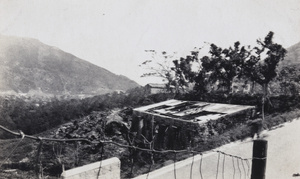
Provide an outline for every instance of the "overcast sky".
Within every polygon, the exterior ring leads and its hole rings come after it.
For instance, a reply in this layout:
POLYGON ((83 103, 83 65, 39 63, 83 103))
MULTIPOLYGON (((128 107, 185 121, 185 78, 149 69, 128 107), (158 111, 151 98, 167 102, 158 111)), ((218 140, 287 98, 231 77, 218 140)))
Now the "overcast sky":
POLYGON ((149 49, 158 51, 177 52, 183 55, 194 48, 203 46, 204 42, 209 42, 224 47, 228 47, 236 41, 240 41, 244 45, 254 45, 257 38, 264 38, 270 30, 275 33, 275 42, 282 44, 285 48, 300 42, 300 0, 221 0, 217 1, 211 0, 150 0, 146 1, 141 0, 27 0, 0 0, 0 34, 35 38, 48 45, 55 46, 80 58, 107 69, 114 73, 124 75, 144 85, 151 80, 139 78, 143 70, 138 65, 148 58, 148 54, 144 51, 149 49))

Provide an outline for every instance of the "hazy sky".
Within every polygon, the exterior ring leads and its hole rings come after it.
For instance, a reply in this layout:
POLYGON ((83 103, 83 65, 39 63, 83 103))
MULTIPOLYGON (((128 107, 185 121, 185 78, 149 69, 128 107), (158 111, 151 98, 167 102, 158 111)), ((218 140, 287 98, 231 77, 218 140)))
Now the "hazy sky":
POLYGON ((144 50, 152 49, 158 51, 177 52, 184 55, 195 47, 201 47, 206 41, 224 47, 232 46, 235 41, 239 41, 244 45, 254 45, 257 38, 264 38, 270 30, 275 33, 275 42, 282 44, 284 47, 288 47, 300 41, 300 0, 221 0, 217 1, 211 0, 150 0, 146 1, 141 0, 16 0, 0 0, 0 34, 35 38, 48 45, 55 46, 80 58, 107 69, 117 74, 125 75, 141 84, 145 84, 150 81, 139 77, 144 70, 138 66, 149 57, 144 50))

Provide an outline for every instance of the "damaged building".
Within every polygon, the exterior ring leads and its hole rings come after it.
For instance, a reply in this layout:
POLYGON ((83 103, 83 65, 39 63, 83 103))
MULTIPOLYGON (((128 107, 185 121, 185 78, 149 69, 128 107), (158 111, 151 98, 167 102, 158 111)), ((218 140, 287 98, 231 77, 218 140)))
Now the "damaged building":
POLYGON ((254 117, 255 113, 255 106, 239 105, 214 103, 193 101, 172 100, 162 102, 133 109, 132 132, 136 133, 138 138, 146 140, 153 145, 151 147, 158 149, 176 149, 185 148, 189 146, 194 146, 196 137, 204 139, 206 136, 219 134, 224 132, 231 127, 237 124, 242 123, 254 117))

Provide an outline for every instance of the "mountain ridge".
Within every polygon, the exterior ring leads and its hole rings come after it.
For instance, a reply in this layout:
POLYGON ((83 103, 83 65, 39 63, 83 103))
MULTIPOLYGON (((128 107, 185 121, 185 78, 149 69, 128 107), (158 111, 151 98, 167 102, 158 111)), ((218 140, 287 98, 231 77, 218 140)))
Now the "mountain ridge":
POLYGON ((38 91, 43 93, 58 94, 101 94, 111 92, 117 90, 122 90, 124 91, 139 86, 137 83, 124 76, 114 74, 106 69, 102 68, 75 56, 56 47, 50 46, 43 43, 36 39, 0 35, 0 91, 12 91, 18 93, 27 93, 31 91, 38 91))

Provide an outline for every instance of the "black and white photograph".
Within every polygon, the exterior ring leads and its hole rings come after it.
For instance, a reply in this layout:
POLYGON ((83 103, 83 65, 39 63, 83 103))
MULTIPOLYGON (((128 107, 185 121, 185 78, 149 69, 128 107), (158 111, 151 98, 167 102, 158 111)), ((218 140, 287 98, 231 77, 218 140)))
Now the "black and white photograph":
POLYGON ((277 179, 300 178, 300 0, 294 0, 86 0, 0 0, 0 179, 277 179))

